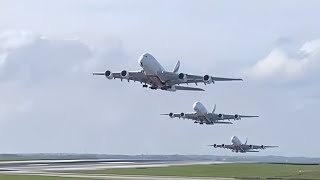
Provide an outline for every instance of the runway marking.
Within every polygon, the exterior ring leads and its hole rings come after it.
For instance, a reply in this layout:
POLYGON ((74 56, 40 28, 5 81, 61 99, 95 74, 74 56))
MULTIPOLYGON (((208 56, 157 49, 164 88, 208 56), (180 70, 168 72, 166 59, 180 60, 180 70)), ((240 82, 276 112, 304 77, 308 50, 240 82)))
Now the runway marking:
POLYGON ((125 175, 105 174, 103 175, 95 174, 88 175, 86 174, 63 173, 56 173, 34 172, 32 173, 4 173, 2 174, 13 175, 33 175, 42 176, 53 177, 80 178, 98 179, 111 180, 109 179, 129 180, 234 180, 234 178, 230 178, 210 177, 189 177, 169 176, 153 176, 133 175, 125 175))

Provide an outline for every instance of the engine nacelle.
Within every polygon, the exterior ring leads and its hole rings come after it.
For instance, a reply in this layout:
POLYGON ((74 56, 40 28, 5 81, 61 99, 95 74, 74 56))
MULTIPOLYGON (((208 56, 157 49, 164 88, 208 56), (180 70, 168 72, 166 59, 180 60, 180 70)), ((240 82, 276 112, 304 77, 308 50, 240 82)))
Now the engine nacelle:
POLYGON ((111 71, 107 70, 106 72, 105 70, 104 76, 105 74, 106 78, 110 80, 114 78, 113 73, 111 71))
POLYGON ((122 70, 120 74, 121 78, 125 79, 129 79, 129 72, 125 70, 123 70, 123 72, 122 70))
POLYGON ((253 145, 249 145, 249 148, 252 149, 253 147, 253 145))
POLYGON ((225 148, 225 144, 222 144, 221 147, 225 148))
POLYGON ((263 145, 259 146, 262 148, 260 149, 265 149, 265 146, 263 145))
POLYGON ((185 118, 185 113, 181 112, 183 113, 180 113, 180 117, 183 118, 185 118))
POLYGON ((217 145, 215 144, 212 146, 215 148, 217 148, 217 145))
POLYGON ((237 114, 234 115, 234 120, 240 120, 241 119, 239 115, 237 114))
POLYGON ((218 115, 221 120, 225 119, 224 118, 224 115, 222 114, 220 114, 218 115))
POLYGON ((203 78, 203 80, 206 84, 210 84, 215 82, 213 81, 211 76, 207 75, 206 74, 203 78))
POLYGON ((174 114, 171 112, 170 114, 169 112, 169 117, 172 118, 174 118, 174 114))
POLYGON ((186 82, 187 82, 187 75, 183 73, 180 73, 178 76, 181 81, 186 82))

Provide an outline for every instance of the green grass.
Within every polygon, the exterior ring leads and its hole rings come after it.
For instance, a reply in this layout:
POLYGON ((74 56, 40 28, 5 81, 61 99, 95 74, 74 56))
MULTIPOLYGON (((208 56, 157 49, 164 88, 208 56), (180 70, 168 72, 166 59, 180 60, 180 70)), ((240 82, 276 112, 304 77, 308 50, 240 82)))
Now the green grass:
POLYGON ((156 167, 140 169, 135 168, 123 169, 111 169, 107 170, 91 171, 87 173, 102 174, 108 174, 131 175, 143 175, 166 176, 173 176, 196 177, 223 177, 246 178, 281 178, 288 179, 292 178, 305 179, 320 179, 320 166, 314 165, 291 165, 269 164, 219 164, 215 165, 199 165, 183 166, 161 167, 156 167), (303 172, 299 175, 300 170, 303 172))
POLYGON ((33 175, 0 175, 0 179, 3 180, 86 180, 88 179, 74 178, 70 178, 54 177, 39 176, 33 175))

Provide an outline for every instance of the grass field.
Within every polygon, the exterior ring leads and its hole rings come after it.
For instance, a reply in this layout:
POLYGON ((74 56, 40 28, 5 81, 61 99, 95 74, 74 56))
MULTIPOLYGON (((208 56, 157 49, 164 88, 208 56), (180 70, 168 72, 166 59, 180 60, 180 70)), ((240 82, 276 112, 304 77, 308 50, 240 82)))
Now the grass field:
POLYGON ((0 175, 0 179, 3 180, 88 180, 86 179, 74 178, 70 178, 54 177, 37 176, 21 175, 0 175))
POLYGON ((184 166, 162 167, 157 167, 138 169, 139 168, 121 169, 113 169, 97 171, 91 171, 86 173, 103 174, 108 174, 131 175, 143 175, 166 176, 173 176, 196 177, 223 177, 246 178, 270 178, 291 179, 295 178, 300 179, 320 179, 320 166, 314 165, 291 165, 269 164, 219 164, 215 165, 198 165, 184 166), (301 173, 298 172, 301 171, 301 173))

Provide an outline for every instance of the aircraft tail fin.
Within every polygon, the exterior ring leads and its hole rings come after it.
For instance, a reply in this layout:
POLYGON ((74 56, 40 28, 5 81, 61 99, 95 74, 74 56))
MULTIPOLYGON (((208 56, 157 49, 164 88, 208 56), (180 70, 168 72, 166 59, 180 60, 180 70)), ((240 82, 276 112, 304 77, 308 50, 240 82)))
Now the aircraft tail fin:
POLYGON ((215 113, 216 109, 216 105, 215 103, 212 113, 215 113))
POLYGON ((180 61, 178 61, 174 68, 173 73, 178 73, 180 66, 180 61))

